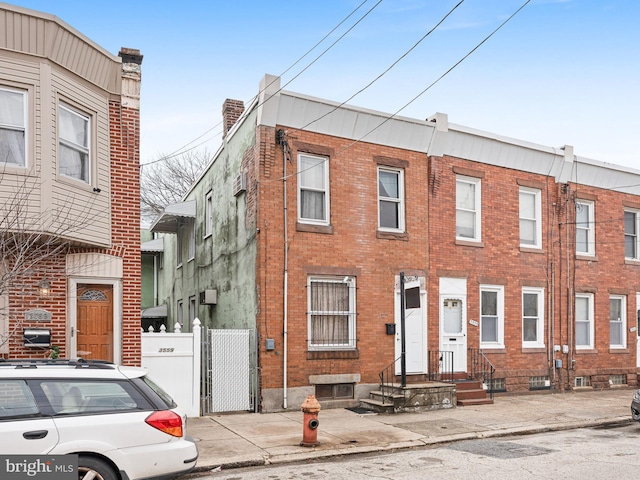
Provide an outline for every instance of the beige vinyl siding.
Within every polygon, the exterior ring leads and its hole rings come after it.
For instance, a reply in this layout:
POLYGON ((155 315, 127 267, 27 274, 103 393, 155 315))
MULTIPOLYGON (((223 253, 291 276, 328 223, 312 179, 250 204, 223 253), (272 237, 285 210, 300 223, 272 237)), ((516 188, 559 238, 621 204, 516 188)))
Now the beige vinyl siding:
POLYGON ((107 247, 111 246, 109 98, 119 94, 121 59, 112 56, 72 29, 55 18, 36 18, 44 14, 9 6, 0 10, 0 49, 4 49, 0 64, 0 85, 26 89, 28 94, 27 153, 27 169, 6 167, 0 185, 0 203, 16 196, 20 190, 20 206, 29 212, 26 228, 41 228, 57 216, 58 220, 46 228, 49 232, 81 243, 107 247), (58 139, 57 120, 60 101, 90 116, 91 138, 90 142, 91 176, 88 184, 58 175, 58 139), (93 188, 100 188, 99 193, 94 192, 93 188), (34 17, 22 12, 34 13, 34 17))
POLYGON ((0 48, 47 58, 108 92, 119 94, 120 90, 121 79, 120 74, 120 59, 104 50, 86 37, 54 16, 8 5, 5 10, 0 10, 0 48))
POLYGON ((90 180, 88 184, 61 176, 58 172, 58 132, 54 122, 51 156, 53 160, 51 165, 53 178, 52 204, 57 208, 69 210, 73 218, 82 219, 82 226, 70 232, 71 237, 83 241, 104 245, 110 245, 111 224, 110 193, 110 160, 108 99, 105 92, 100 92, 70 78, 62 72, 53 69, 51 78, 52 96, 50 103, 53 116, 57 118, 58 106, 62 102, 90 116, 90 180), (100 193, 94 192, 92 188, 100 188, 100 193))

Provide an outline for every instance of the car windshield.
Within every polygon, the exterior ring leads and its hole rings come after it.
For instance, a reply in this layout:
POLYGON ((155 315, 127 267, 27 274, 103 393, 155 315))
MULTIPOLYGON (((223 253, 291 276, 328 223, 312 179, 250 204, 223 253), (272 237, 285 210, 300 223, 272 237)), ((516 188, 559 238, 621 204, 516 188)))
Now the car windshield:
POLYGON ((142 379, 170 408, 176 408, 177 405, 173 398, 147 376, 142 377, 142 379))

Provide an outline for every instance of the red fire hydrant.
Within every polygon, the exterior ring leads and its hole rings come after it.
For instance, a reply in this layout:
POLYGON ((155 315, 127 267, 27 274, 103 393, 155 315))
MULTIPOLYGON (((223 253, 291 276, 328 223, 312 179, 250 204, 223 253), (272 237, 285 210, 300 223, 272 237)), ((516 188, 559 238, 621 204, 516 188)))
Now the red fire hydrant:
POLYGON ((300 445, 307 447, 314 447, 318 445, 317 436, 317 429, 319 425, 318 414, 321 408, 319 403, 316 399, 314 395, 309 395, 300 407, 303 413, 303 439, 300 445))

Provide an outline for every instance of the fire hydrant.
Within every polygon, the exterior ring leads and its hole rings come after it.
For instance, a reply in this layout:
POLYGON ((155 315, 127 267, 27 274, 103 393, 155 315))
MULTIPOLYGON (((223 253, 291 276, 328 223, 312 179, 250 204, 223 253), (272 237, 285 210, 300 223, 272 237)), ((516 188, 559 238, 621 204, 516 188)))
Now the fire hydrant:
POLYGON ((318 445, 317 436, 317 429, 319 425, 318 414, 321 408, 319 403, 316 399, 314 395, 309 395, 300 407, 303 413, 303 439, 300 445, 307 447, 314 447, 318 445))

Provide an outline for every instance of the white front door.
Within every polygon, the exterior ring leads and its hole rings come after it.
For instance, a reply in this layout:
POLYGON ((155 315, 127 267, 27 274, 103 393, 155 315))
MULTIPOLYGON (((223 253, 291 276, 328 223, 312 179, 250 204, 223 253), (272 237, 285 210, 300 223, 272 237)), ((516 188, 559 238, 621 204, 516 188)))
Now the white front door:
MULTIPOLYGON (((425 278, 405 277, 405 292, 410 291, 417 294, 405 309, 405 356, 406 374, 422 374, 427 372, 426 295, 426 290, 424 290, 425 278)), ((395 329, 395 359, 400 358, 402 351, 401 307, 399 277, 397 277, 395 292, 395 329)), ((395 375, 401 375, 401 361, 395 361, 395 375)))
POLYGON ((637 348, 637 358, 636 363, 638 368, 640 368, 640 293, 636 293, 636 305, 635 326, 636 330, 637 348))
POLYGON ((466 279, 448 278, 440 278, 439 306, 440 322, 440 351, 453 353, 453 365, 451 365, 451 355, 446 353, 442 355, 441 371, 445 373, 451 371, 452 367, 454 372, 467 372, 466 312, 466 279))

